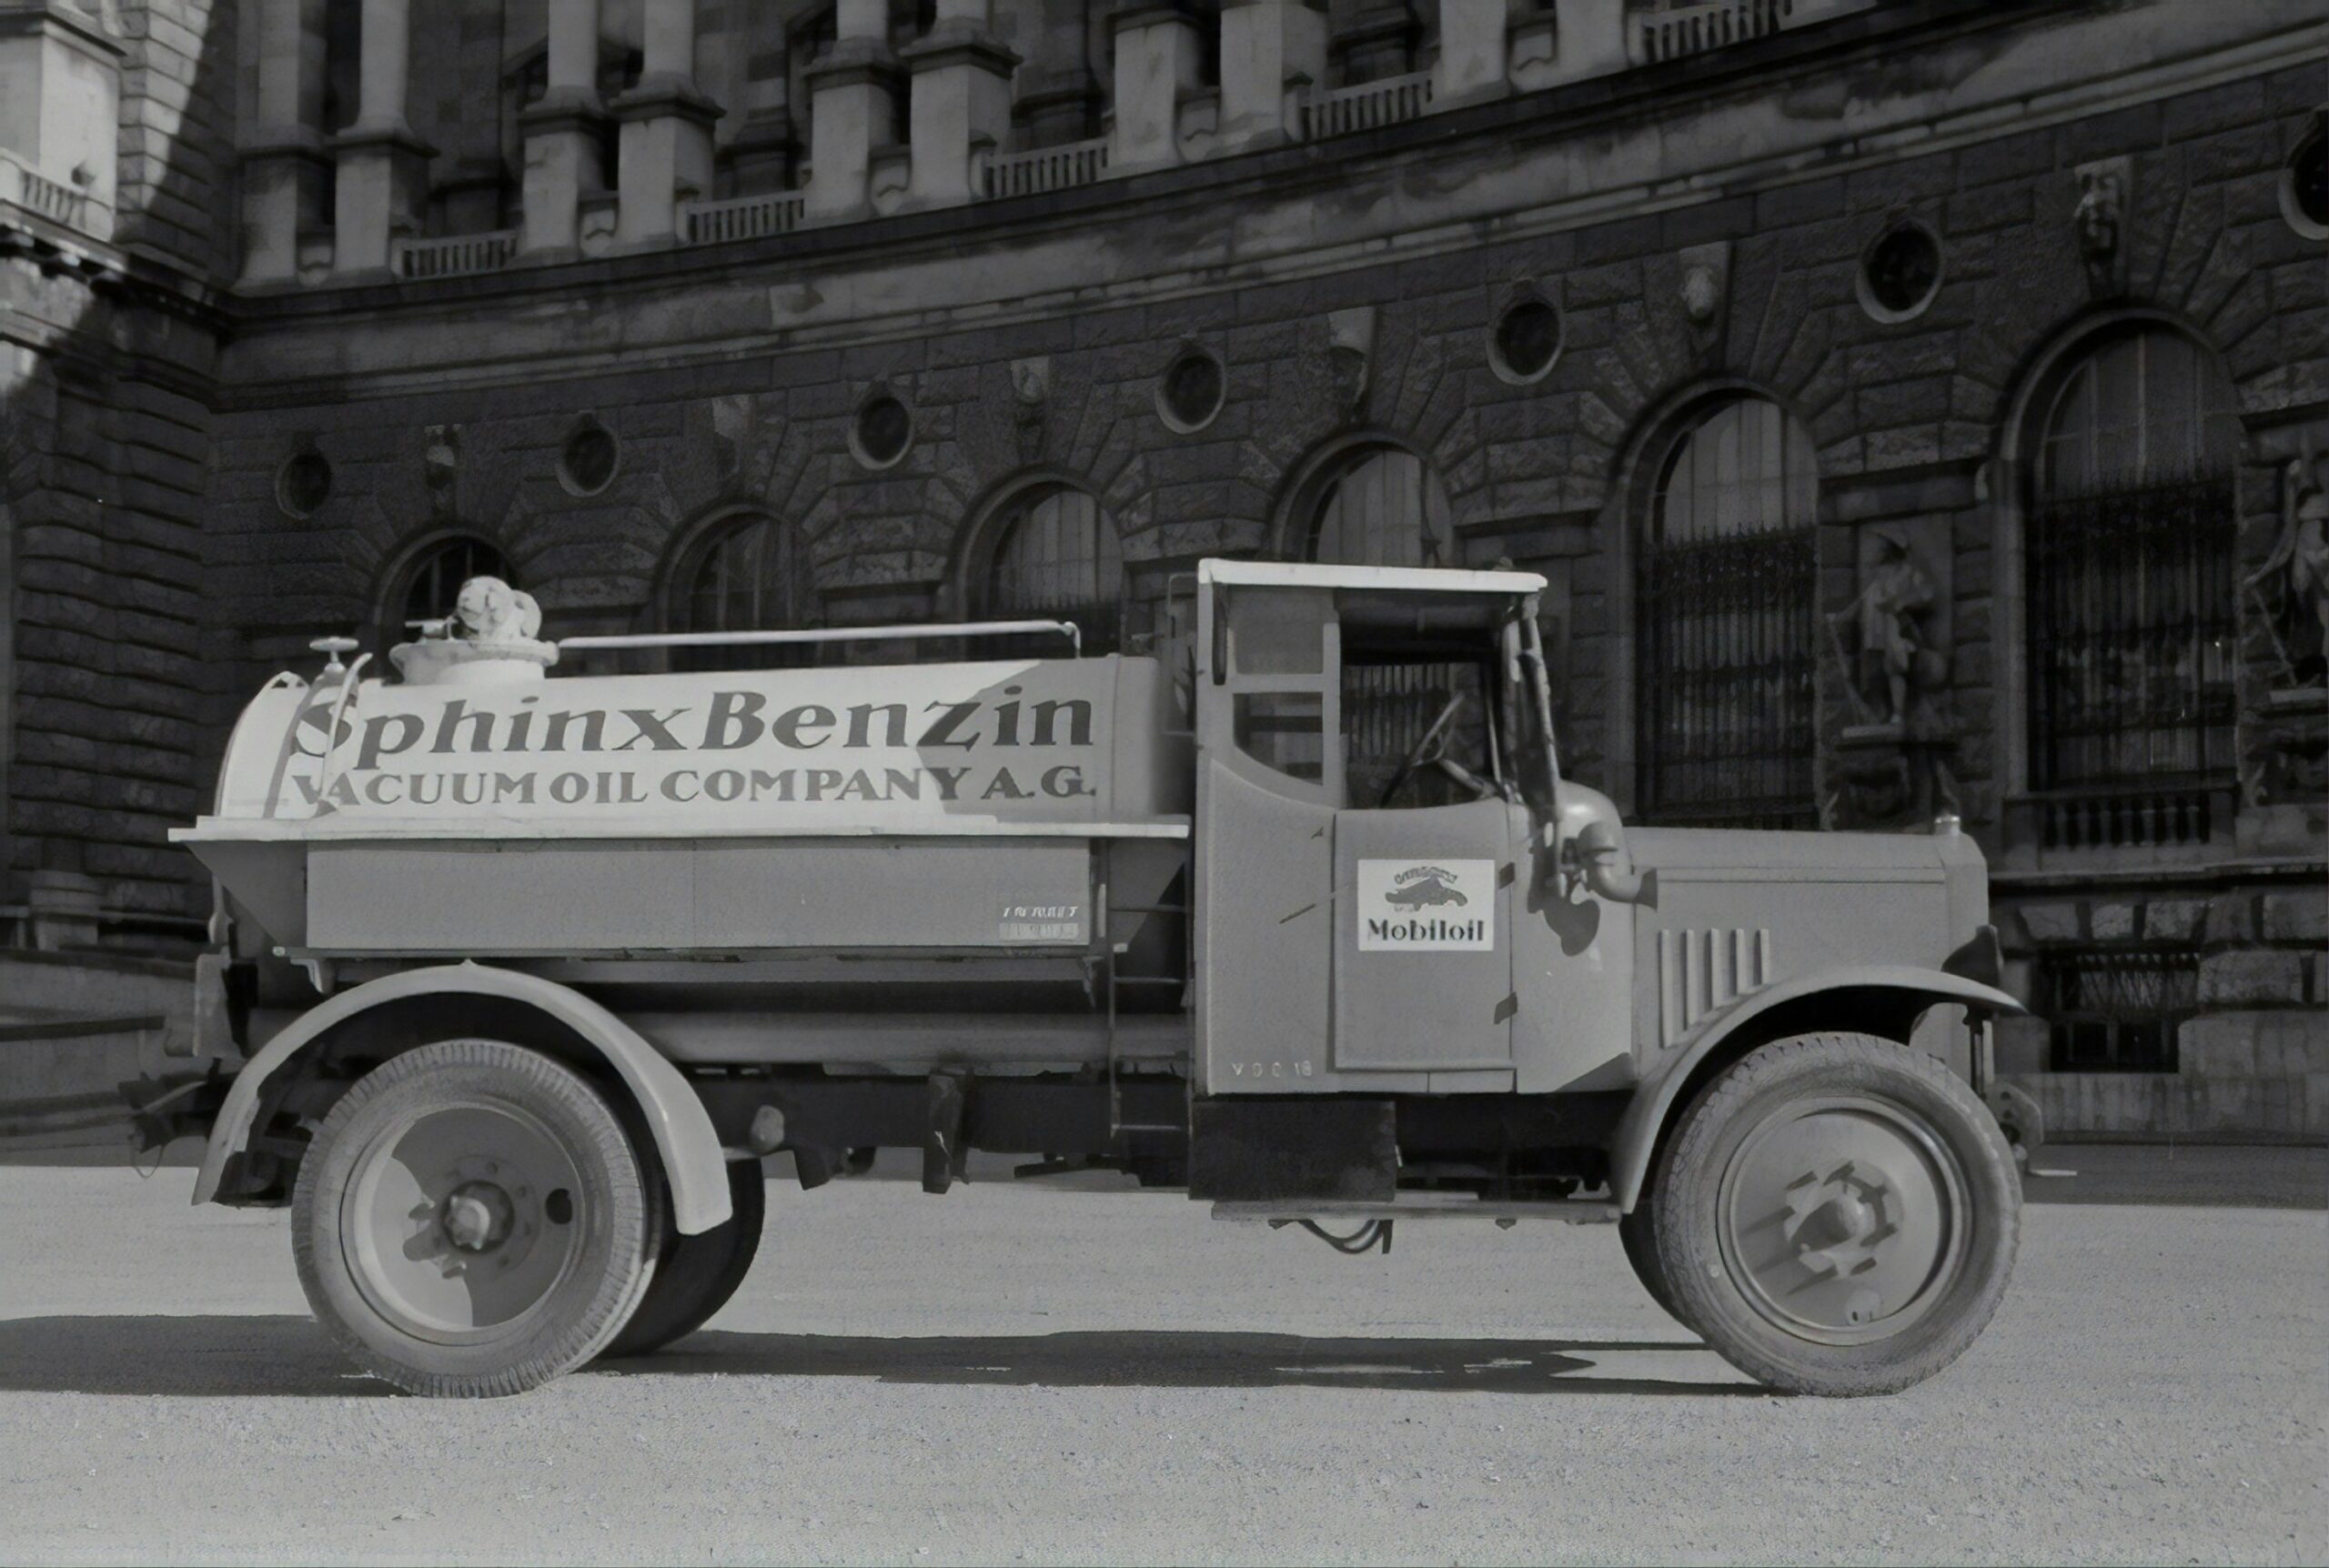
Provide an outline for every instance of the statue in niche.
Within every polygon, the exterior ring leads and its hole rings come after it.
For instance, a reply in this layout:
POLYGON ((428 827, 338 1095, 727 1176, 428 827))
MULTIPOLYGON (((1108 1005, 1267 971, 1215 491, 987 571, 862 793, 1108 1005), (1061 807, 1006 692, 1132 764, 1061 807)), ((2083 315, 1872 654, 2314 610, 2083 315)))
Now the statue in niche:
POLYGON ((2291 458, 2284 467, 2282 490, 2283 527, 2273 551, 2264 563, 2243 581, 2273 638, 2286 678, 2294 686, 2329 682, 2329 490, 2307 458, 2291 458), (2285 638, 2267 591, 2276 585, 2285 597, 2288 630, 2285 638))
POLYGON ((1857 631, 1858 656, 1851 683, 1861 709, 1874 721, 1899 729, 1910 721, 1912 699, 1941 677, 1940 656, 1931 647, 1922 620, 1936 599, 1931 579, 1913 558, 1904 528, 1885 523, 1872 529, 1880 555, 1851 604, 1829 618, 1831 624, 1851 619, 1857 631))

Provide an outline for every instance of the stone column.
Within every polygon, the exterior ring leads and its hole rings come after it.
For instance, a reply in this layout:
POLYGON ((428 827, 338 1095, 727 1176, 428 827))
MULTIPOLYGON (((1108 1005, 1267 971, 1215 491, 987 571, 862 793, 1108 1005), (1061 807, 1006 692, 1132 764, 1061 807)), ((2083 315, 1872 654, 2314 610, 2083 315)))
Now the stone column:
POLYGON ((296 277, 298 231, 319 217, 329 161, 320 135, 323 42, 319 29, 308 25, 312 8, 305 0, 260 0, 256 15, 259 31, 255 118, 241 142, 243 284, 286 283, 296 277))
POLYGON ((580 196, 603 188, 598 137, 607 116, 597 95, 600 0, 548 0, 548 86, 542 97, 520 112, 519 120, 525 137, 522 251, 534 254, 572 254, 579 245, 578 213, 580 196))
POLYGON ((899 79, 897 60, 889 48, 887 0, 838 0, 837 41, 830 53, 805 74, 811 98, 811 175, 805 196, 805 215, 813 220, 834 221, 862 214, 868 207, 868 176, 872 152, 894 142, 895 94, 899 79))
POLYGON ((989 34, 989 0, 937 0, 936 18, 927 35, 901 53, 912 75, 909 131, 912 159, 906 200, 913 206, 960 205, 977 196, 971 184, 974 153, 1001 146, 1011 126, 1011 76, 1020 59, 989 34))
POLYGON ((1201 68, 1200 45, 1194 19, 1170 5, 1145 5, 1118 11, 1109 20, 1114 36, 1114 128, 1109 155, 1109 173, 1114 176, 1179 163, 1177 119, 1181 96, 1199 87, 1201 68))
POLYGON ((696 0, 643 0, 644 46, 640 81, 609 106, 619 121, 617 244, 632 245, 668 241, 675 232, 676 206, 681 195, 709 196, 712 186, 711 128, 723 111, 698 89, 695 80, 696 0))
POLYGON ((1434 70, 1433 107, 1443 107, 1503 96, 1510 90, 1507 71, 1507 0, 1439 0, 1439 55, 1434 70))
POLYGON ((1225 153, 1273 145, 1289 138, 1285 105, 1286 93, 1325 82, 1326 64, 1326 16, 1306 0, 1233 0, 1221 13, 1221 108, 1218 146, 1225 153))
POLYGON ((383 274, 389 266, 389 241, 393 234, 416 232, 426 191, 427 163, 436 151, 415 136, 405 117, 409 66, 408 0, 364 0, 360 21, 358 117, 331 143, 337 159, 334 271, 340 274, 383 274))

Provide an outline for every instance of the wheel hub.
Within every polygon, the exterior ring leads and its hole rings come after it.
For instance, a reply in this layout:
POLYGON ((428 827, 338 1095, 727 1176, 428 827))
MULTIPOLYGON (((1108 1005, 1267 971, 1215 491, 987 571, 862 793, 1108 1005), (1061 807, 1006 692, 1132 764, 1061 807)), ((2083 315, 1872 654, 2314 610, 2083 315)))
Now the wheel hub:
POLYGON ((1754 1310, 1791 1333, 1823 1342, 1851 1343, 1897 1333, 1926 1311, 1946 1285, 1965 1249, 1966 1184, 1953 1159, 1921 1119, 1891 1102, 1851 1096, 1786 1108, 1750 1131, 1732 1155, 1721 1181, 1723 1262, 1754 1310))
POLYGON ((583 1228, 576 1200, 582 1184, 575 1161, 537 1119, 505 1104, 478 1103, 449 1106, 411 1117, 374 1141, 363 1157, 347 1201, 351 1275, 381 1316, 417 1337, 451 1344, 503 1331, 534 1311, 573 1265, 583 1228))
POLYGON ((509 1235, 515 1217, 515 1206, 509 1192, 492 1181, 469 1181, 454 1189, 444 1201, 439 1221, 452 1246, 472 1252, 487 1251, 500 1245, 509 1235))

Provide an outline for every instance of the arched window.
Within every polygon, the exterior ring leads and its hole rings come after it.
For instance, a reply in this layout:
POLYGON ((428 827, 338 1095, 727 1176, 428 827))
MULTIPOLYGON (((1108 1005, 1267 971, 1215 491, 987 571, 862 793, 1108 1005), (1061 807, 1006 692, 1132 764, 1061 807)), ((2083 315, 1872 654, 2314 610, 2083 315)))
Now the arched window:
POLYGON ((1442 486, 1417 455, 1391 447, 1368 448, 1341 469, 1318 493, 1303 550, 1309 560, 1325 563, 1401 567, 1455 565, 1447 501, 1442 486))
MULTIPOLYGON (((750 515, 718 528, 696 547, 680 578, 673 617, 679 630, 692 632, 783 630, 813 627, 821 620, 804 543, 797 528, 771 518, 750 515)), ((805 667, 816 662, 816 644, 772 644, 757 646, 673 649, 674 668, 701 670, 805 667)))
POLYGON ((2105 798, 2093 810, 2043 812, 2049 843, 2194 841, 2206 837, 2204 787, 2233 774, 2234 479, 2238 431, 2231 390, 2211 357, 2182 336, 2154 327, 2112 337, 2079 361, 2056 390, 2041 426, 2024 542, 2030 784, 2035 792, 2105 798), (2185 797, 2144 817, 2112 802, 2180 792, 2185 797))
POLYGON ((387 623, 382 629, 382 648, 418 637, 418 622, 445 619, 454 612, 459 588, 472 577, 493 576, 516 588, 520 586, 502 553, 489 541, 465 534, 441 539, 426 548, 408 563, 385 603, 387 623))
MULTIPOLYGON (((996 528, 981 598, 983 614, 992 618, 1059 618, 1078 624, 1085 651, 1106 651, 1116 646, 1124 587, 1123 559, 1115 528, 1091 494, 1068 486, 1034 487, 1014 498, 996 528)), ((1013 651, 1059 652, 1056 638, 1014 645, 1013 651)))
POLYGON ((1767 399, 1739 398, 1715 406, 1689 427, 1664 458, 1645 532, 1638 618, 1638 760, 1640 810, 1648 822, 1809 828, 1818 823, 1813 777, 1815 535, 1819 479, 1811 440, 1801 425, 1767 399))

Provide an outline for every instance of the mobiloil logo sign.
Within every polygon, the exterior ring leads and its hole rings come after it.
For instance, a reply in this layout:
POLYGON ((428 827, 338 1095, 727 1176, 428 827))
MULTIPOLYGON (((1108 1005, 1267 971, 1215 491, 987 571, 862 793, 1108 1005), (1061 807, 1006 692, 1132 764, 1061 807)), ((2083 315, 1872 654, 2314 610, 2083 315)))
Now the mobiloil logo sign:
POLYGON ((1357 862, 1358 949, 1362 951, 1428 951, 1489 950, 1495 948, 1496 862, 1492 859, 1396 860, 1362 859, 1357 862))

